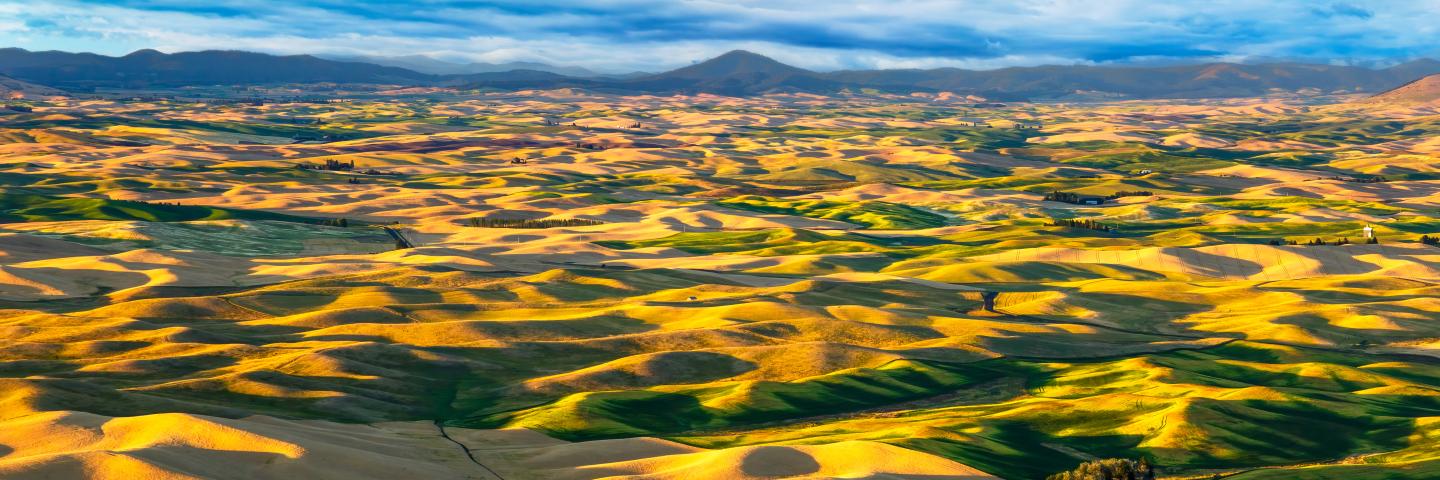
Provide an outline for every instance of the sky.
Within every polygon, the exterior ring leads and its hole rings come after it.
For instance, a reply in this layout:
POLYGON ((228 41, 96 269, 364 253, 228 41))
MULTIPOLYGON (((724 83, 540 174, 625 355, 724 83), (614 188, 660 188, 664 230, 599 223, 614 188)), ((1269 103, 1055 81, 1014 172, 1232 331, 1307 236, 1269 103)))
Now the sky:
POLYGON ((666 70, 736 49, 752 50, 794 65, 817 70, 956 67, 978 69, 1051 64, 1152 64, 1284 60, 1383 66, 1421 57, 1440 58, 1440 0, 1357 1, 1253 0, 965 0, 716 0, 694 1, 618 0, 526 1, 427 0, 404 2, 360 0, 0 0, 0 47, 91 52, 117 56, 147 47, 166 52, 227 49, 283 54, 399 56, 420 55, 455 62, 535 61, 614 73, 666 70))

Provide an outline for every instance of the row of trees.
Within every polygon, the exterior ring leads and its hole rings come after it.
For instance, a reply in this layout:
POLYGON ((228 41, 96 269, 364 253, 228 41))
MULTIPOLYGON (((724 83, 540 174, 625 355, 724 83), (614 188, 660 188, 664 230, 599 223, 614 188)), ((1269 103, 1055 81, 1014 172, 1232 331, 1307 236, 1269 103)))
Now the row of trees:
POLYGON ((1056 219, 1046 224, 1049 226, 1061 226, 1073 228, 1079 228, 1107 232, 1115 232, 1115 227, 1104 224, 1088 219, 1056 219))
POLYGON ((1380 176, 1370 176, 1348 177, 1334 176, 1327 179, 1358 183, 1381 183, 1389 181, 1386 177, 1380 176))
POLYGON ((468 223, 471 227, 494 228, 509 228, 538 229, 560 227, 570 227, 599 225, 605 223, 600 221, 587 219, 547 219, 535 220, 513 219, 481 218, 470 218, 468 223))
POLYGON ((326 159, 324 164, 296 163, 296 169, 306 170, 343 171, 355 170, 356 166, 354 160, 347 162, 342 162, 332 159, 326 159))
POLYGON ((1434 237, 1427 235, 1422 235, 1419 240, 1423 244, 1427 245, 1440 247, 1440 237, 1434 237))
MULTIPOLYGON (((1320 246, 1327 245, 1345 245, 1353 243, 1346 236, 1328 243, 1322 239, 1317 237, 1302 244, 1294 240, 1280 239, 1271 240, 1268 244, 1273 246, 1290 245, 1320 246)), ((1378 237, 1370 237, 1363 243, 1368 244, 1380 244, 1378 237)))
POLYGON ((1082 197, 1081 195, 1069 192, 1062 192, 1057 190, 1046 194, 1043 198, 1046 201, 1064 202, 1065 203, 1080 204, 1083 198, 1095 198, 1093 197, 1082 197))
MULTIPOLYGON (((546 126, 561 126, 562 124, 557 121, 547 119, 542 122, 546 126)), ((628 128, 633 129, 639 129, 643 127, 642 123, 638 121, 628 125, 628 128)), ((576 123, 572 122, 567 126, 577 127, 576 123)))
MULTIPOLYGON (((366 175, 394 175, 394 172, 383 171, 374 169, 356 170, 356 165, 353 159, 348 162, 342 162, 332 159, 326 159, 324 164, 301 163, 297 163, 295 168, 301 170, 340 171, 355 171, 355 173, 366 175)), ((359 183, 356 180, 349 183, 359 183)))
POLYGON ((1090 200, 1094 203, 1101 203, 1123 197, 1132 196, 1152 196, 1154 192, 1148 191, 1118 191, 1106 196, 1087 196, 1069 192, 1064 192, 1056 190, 1046 194, 1043 198, 1046 201, 1052 201, 1076 204, 1085 204, 1086 200, 1090 200))

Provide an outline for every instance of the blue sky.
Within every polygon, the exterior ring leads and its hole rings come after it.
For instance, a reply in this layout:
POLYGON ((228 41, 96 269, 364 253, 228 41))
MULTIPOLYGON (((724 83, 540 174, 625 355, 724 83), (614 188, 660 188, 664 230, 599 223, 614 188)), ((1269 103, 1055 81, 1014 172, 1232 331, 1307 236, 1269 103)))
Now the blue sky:
POLYGON ((612 72, 668 69, 741 47, 812 69, 961 67, 978 68, 1049 64, 1138 64, 1275 59, 1382 65, 1424 56, 1440 57, 1440 0, 1377 1, 1225 0, 1150 1, 982 0, 724 1, 576 0, 566 2, 427 0, 400 3, 362 0, 131 0, 109 1, 55 0, 0 0, 0 46, 120 54, 148 47, 168 52, 213 49, 341 55, 425 55, 453 61, 538 61, 612 72))

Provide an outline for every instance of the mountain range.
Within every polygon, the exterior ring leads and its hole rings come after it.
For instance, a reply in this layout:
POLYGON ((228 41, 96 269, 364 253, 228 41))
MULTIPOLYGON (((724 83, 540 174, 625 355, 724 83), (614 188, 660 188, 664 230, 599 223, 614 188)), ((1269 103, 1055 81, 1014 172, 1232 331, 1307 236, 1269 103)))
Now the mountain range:
POLYGON ((382 83, 415 84, 436 82, 437 77, 402 68, 388 67, 365 63, 327 60, 307 55, 280 56, 242 51, 205 51, 168 54, 152 50, 140 50, 121 57, 54 51, 33 52, 16 48, 0 49, 0 74, 35 83, 64 89, 79 90, 96 87, 117 88, 171 87, 182 86, 287 83, 382 83))
POLYGON ((428 57, 391 57, 384 59, 335 60, 306 55, 280 56, 242 51, 207 51, 167 54, 147 49, 119 57, 52 51, 33 52, 16 48, 0 49, 0 74, 37 84, 75 91, 97 88, 134 88, 212 85, 296 83, 344 83, 506 89, 578 88, 625 93, 705 93, 745 96, 776 92, 834 93, 839 91, 869 89, 898 93, 948 91, 1002 100, 1086 98, 1210 98, 1256 96, 1279 91, 1382 92, 1440 71, 1440 60, 1422 59, 1382 69, 1303 63, 1238 64, 1222 63, 1159 67, 1069 66, 1016 67, 985 71, 950 68, 818 72, 787 65, 759 54, 737 50, 700 63, 658 74, 606 77, 546 65, 438 64, 428 57), (529 67, 497 72, 489 68, 529 67))
POLYGON ((445 61, 422 55, 406 55, 404 56, 320 56, 326 59, 339 61, 368 63, 378 65, 403 68, 430 75, 463 75, 485 73, 495 73, 522 70, 538 71, 573 77, 596 77, 617 76, 601 74, 582 67, 566 66, 558 66, 537 62, 512 62, 498 63, 472 62, 462 63, 445 61))

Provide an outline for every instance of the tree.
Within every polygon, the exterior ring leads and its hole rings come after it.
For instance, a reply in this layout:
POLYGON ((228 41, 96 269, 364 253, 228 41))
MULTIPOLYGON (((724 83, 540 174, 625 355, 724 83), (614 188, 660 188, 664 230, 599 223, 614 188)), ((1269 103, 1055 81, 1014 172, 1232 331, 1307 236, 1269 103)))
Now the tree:
POLYGON ((1146 459, 1135 460, 1127 459, 1103 459, 1083 463, 1071 471, 1058 473, 1048 476, 1046 480, 1155 480, 1155 467, 1146 459))

